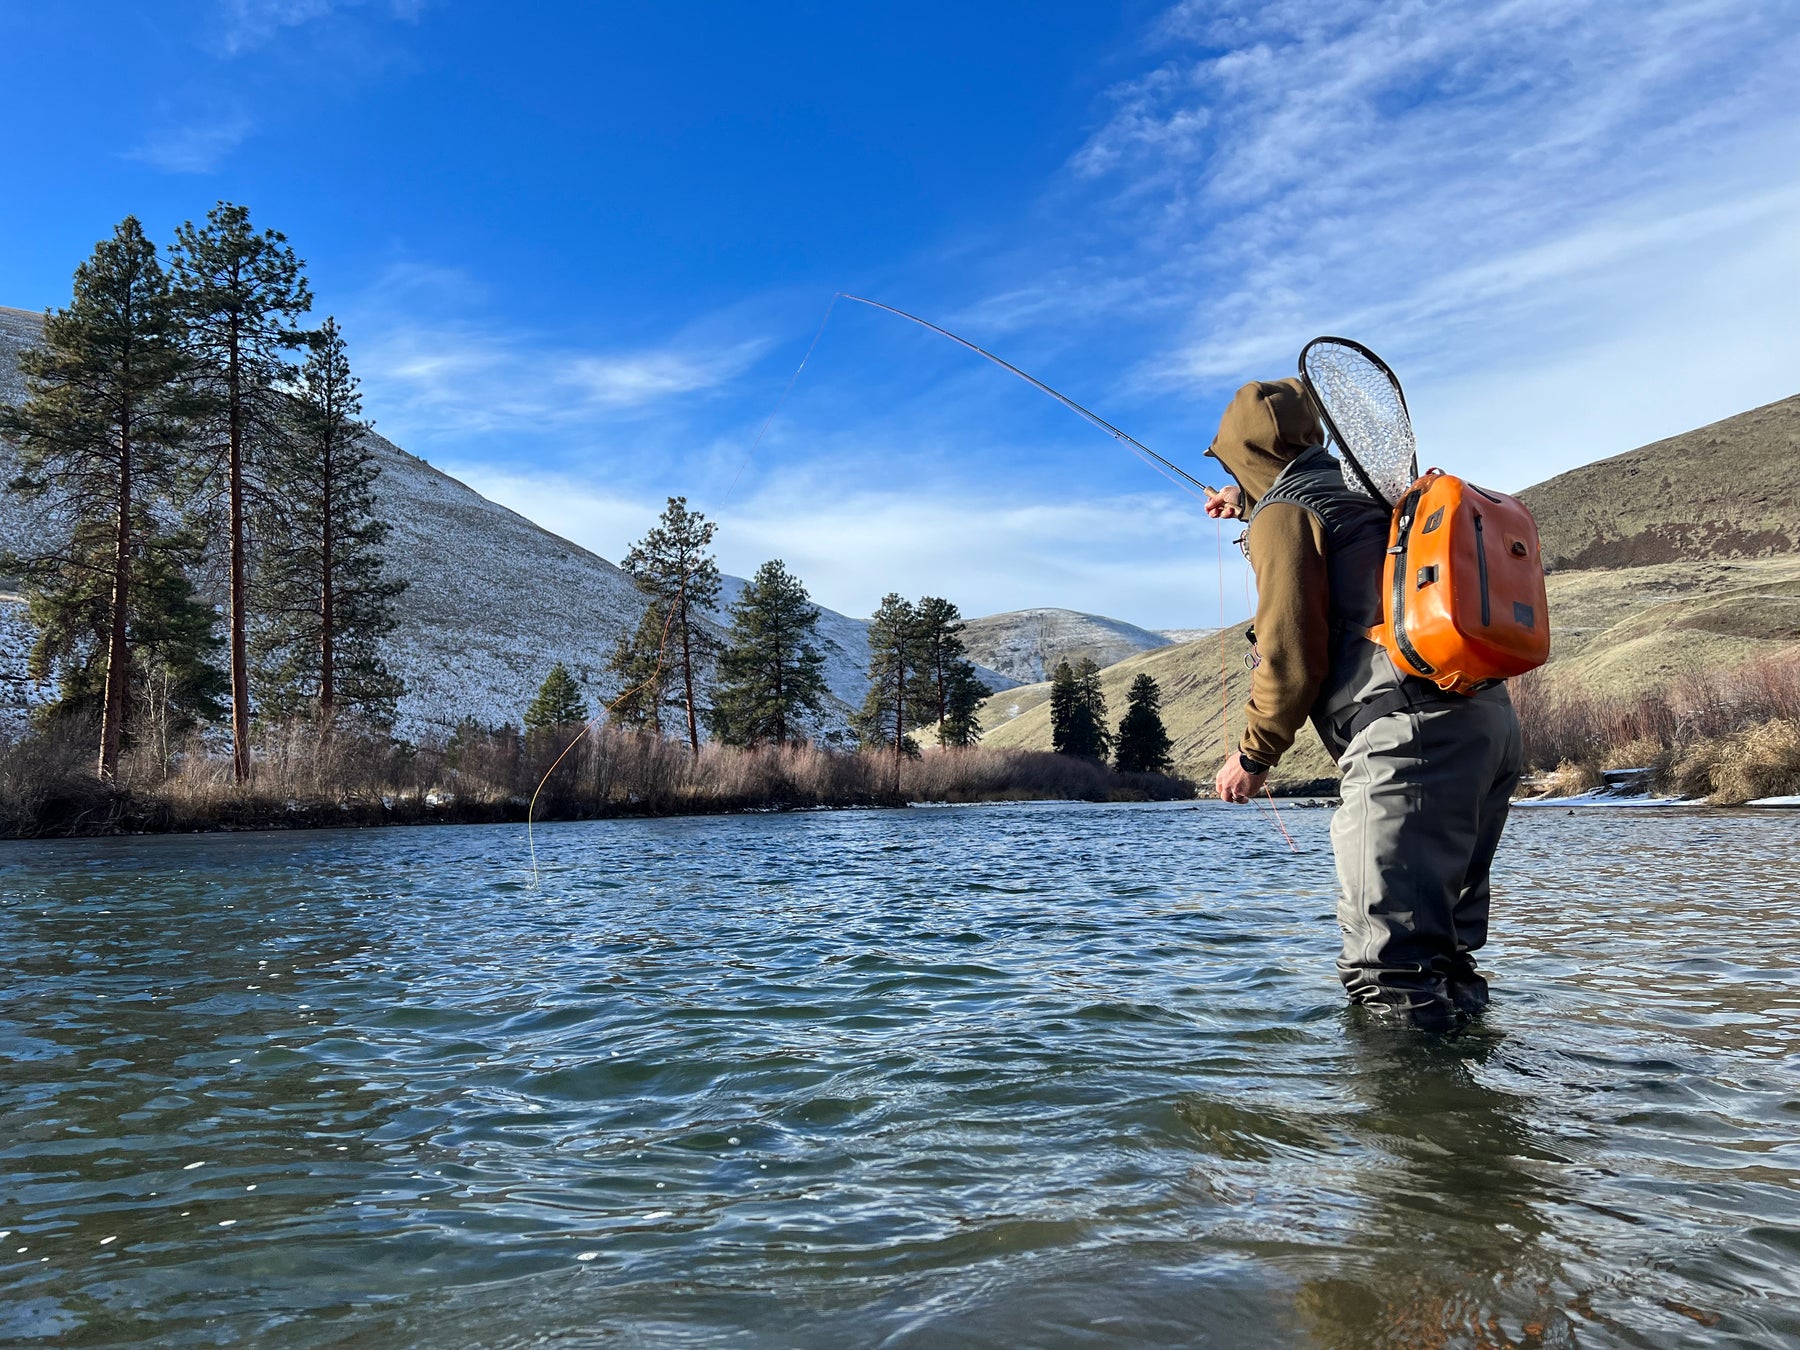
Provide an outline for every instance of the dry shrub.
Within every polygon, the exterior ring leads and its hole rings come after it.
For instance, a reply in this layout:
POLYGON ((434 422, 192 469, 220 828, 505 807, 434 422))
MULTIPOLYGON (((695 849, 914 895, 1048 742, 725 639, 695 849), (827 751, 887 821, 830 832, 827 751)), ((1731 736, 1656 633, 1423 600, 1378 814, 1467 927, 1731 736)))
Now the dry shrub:
POLYGON ((1770 796, 1800 794, 1800 720, 1772 719, 1723 736, 1694 742, 1675 763, 1673 770, 1674 785, 1684 796, 1704 796, 1715 805, 1732 805, 1770 796))
POLYGON ((1658 690, 1631 698, 1608 698, 1577 689, 1559 689, 1541 668, 1509 683, 1520 718, 1528 767, 1550 771, 1559 791, 1566 782, 1597 781, 1602 768, 1650 767, 1658 784, 1686 796, 1704 796, 1720 803, 1796 791, 1795 775, 1784 727, 1800 726, 1800 649, 1791 649, 1726 671, 1686 677, 1658 690))
POLYGON ((511 728, 487 731, 465 727, 445 744, 410 749, 367 730, 343 727, 324 737, 315 724, 299 722, 260 730, 250 782, 236 784, 228 748, 193 741, 166 758, 129 760, 121 790, 102 787, 92 775, 92 729, 55 739, 39 737, 0 756, 0 823, 14 832, 67 833, 77 828, 184 829, 372 824, 421 820, 517 820, 531 809, 535 819, 880 805, 1032 798, 1111 800, 1175 799, 1193 796, 1193 784, 1159 775, 1116 774, 1103 765, 1044 752, 994 749, 936 750, 897 763, 886 751, 845 752, 809 745, 740 749, 709 743, 695 757, 684 744, 652 734, 609 728, 557 728, 527 734, 511 728))
POLYGON ((1601 770, 1590 762, 1564 761, 1541 780, 1542 795, 1550 797, 1570 797, 1602 787, 1605 781, 1601 770))
POLYGON ((98 730, 90 720, 70 718, 54 722, 44 731, 0 746, 0 837, 21 838, 110 832, 115 826, 123 796, 117 785, 101 782, 96 773, 98 730))

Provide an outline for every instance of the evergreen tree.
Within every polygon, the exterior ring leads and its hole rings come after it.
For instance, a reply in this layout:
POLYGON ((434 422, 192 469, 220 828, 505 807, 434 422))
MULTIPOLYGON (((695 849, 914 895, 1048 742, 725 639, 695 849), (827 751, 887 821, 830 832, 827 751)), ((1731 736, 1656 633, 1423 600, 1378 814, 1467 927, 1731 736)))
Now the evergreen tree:
POLYGON ((732 607, 729 641, 719 660, 719 683, 710 722, 715 735, 729 745, 786 744, 801 737, 806 719, 821 714, 826 688, 823 674, 824 658, 815 645, 819 615, 803 584, 777 559, 763 564, 732 607))
MULTIPOLYGON (((71 306, 46 316, 42 345, 20 359, 28 390, 24 403, 0 409, 0 430, 18 443, 23 474, 12 486, 30 499, 45 499, 60 539, 46 555, 12 560, 26 581, 31 615, 41 630, 30 660, 37 677, 58 673, 62 711, 97 710, 100 724, 98 774, 114 778, 131 713, 135 654, 154 632, 171 662, 185 670, 203 659, 211 623, 197 624, 181 538, 165 529, 177 490, 177 453, 193 409, 182 388, 188 364, 166 275, 135 217, 127 217, 76 271, 71 306)), ((188 704, 204 712, 205 695, 197 694, 188 704)))
POLYGON ((1053 672, 1049 701, 1053 752, 1070 755, 1073 741, 1077 691, 1074 671, 1065 657, 1059 661, 1053 672))
POLYGON ((621 632, 607 666, 618 677, 620 694, 608 707, 609 719, 621 726, 664 734, 664 711, 683 706, 674 691, 673 666, 663 658, 670 627, 667 610, 656 600, 646 607, 635 629, 621 632))
MULTIPOLYGON (((666 638, 660 625, 656 635, 661 665, 671 670, 673 687, 680 690, 691 750, 698 754, 701 712, 698 699, 703 687, 703 669, 714 653, 715 641, 700 621, 700 616, 717 605, 720 582, 719 570, 709 550, 717 526, 689 508, 685 497, 670 497, 657 526, 627 552, 622 565, 655 606, 660 606, 666 621, 666 638)), ((633 662, 643 665, 651 656, 639 641, 647 636, 642 625, 634 641, 633 662)))
POLYGON ((406 583, 384 579, 381 547, 392 527, 375 516, 375 484, 381 471, 360 415, 360 395, 336 321, 327 318, 293 387, 287 436, 269 458, 268 480, 279 509, 279 525, 265 540, 256 566, 258 621, 253 637, 264 685, 263 707, 279 716, 310 710, 328 730, 343 708, 354 711, 376 726, 391 725, 402 684, 381 659, 379 645, 395 628, 392 604, 406 583))
POLYGON ((871 620, 868 636, 870 655, 868 695, 854 723, 862 745, 892 747, 896 756, 917 757, 920 748, 906 732, 928 718, 932 712, 923 699, 924 686, 919 677, 925 655, 916 607, 897 594, 888 594, 871 620))
POLYGON ((980 727, 974 716, 976 706, 988 691, 980 682, 961 635, 964 628, 957 605, 945 599, 925 596, 915 607, 920 655, 916 699, 924 714, 920 722, 935 724, 940 746, 967 746, 980 736, 980 727))
POLYGON ((250 773, 250 699, 248 653, 250 514, 258 505, 261 464, 285 435, 285 405, 278 388, 288 377, 282 355, 307 339, 297 324, 312 302, 300 262, 279 232, 254 233, 246 208, 221 201, 210 211, 203 227, 188 221, 178 230, 170 261, 173 289, 185 326, 187 347, 199 368, 203 387, 213 399, 212 438, 216 459, 204 482, 223 499, 227 540, 229 651, 235 777, 243 783, 250 773))
POLYGON ((965 661, 952 671, 943 720, 939 724, 940 744, 952 748, 965 748, 979 743, 983 729, 977 715, 979 706, 992 692, 979 678, 972 663, 965 661))
POLYGON ((1171 753, 1172 743, 1160 715, 1161 692, 1157 681, 1147 673, 1139 673, 1127 692, 1127 710, 1119 725, 1116 746, 1115 767, 1122 772, 1143 772, 1170 773, 1173 768, 1171 753))
POLYGON ((1076 757, 1105 761, 1110 749, 1111 735, 1106 726, 1106 702, 1100 686, 1099 667, 1090 657, 1085 657, 1073 668, 1066 659, 1060 661, 1054 672, 1051 695, 1052 742, 1054 751, 1076 757))
POLYGON ((524 715, 524 726, 529 731, 583 724, 589 720, 587 706, 578 685, 564 664, 559 661, 553 666, 524 715))

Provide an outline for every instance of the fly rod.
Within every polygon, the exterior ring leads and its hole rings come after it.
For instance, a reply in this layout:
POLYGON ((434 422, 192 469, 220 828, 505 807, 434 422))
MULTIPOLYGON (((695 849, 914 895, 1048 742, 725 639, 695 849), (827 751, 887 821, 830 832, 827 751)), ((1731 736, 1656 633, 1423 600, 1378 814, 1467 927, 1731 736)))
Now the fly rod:
POLYGON ((942 327, 916 315, 887 304, 860 296, 839 292, 840 297, 894 314, 945 337, 1006 370, 1054 399, 1130 448, 1139 458, 1191 493, 1195 487, 1208 494, 1216 494, 1218 490, 1202 482, 1163 456, 1150 449, 1124 431, 1049 385, 976 344, 942 327))

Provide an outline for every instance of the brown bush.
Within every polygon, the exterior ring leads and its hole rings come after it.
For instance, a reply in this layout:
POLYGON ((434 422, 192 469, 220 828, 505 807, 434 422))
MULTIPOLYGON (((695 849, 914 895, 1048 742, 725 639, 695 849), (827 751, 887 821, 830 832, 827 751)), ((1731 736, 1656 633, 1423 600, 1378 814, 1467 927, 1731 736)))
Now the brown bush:
POLYGON ((1191 783, 1158 775, 1114 773, 1103 765, 1044 752, 1000 749, 933 750, 898 763, 887 753, 838 751, 810 745, 740 749, 709 743, 694 757, 683 744, 648 733, 570 726, 532 732, 464 728, 446 743, 410 748, 350 727, 324 737, 312 723, 263 728, 248 784, 234 783, 229 753, 196 740, 165 759, 127 757, 119 788, 102 787, 92 775, 92 734, 36 739, 0 755, 0 828, 16 833, 350 825, 435 820, 567 819, 620 814, 665 814, 1014 799, 1163 800, 1193 796, 1191 783))
POLYGON ((1550 772, 1559 792, 1578 780, 1596 784, 1602 769, 1632 767, 1650 768, 1659 787, 1723 804, 1800 791, 1800 751, 1794 748, 1795 727, 1800 727, 1800 649, 1793 649, 1723 672, 1687 677, 1657 691, 1625 699, 1609 698, 1578 689, 1558 688, 1542 669, 1510 682, 1523 733, 1527 767, 1550 772))

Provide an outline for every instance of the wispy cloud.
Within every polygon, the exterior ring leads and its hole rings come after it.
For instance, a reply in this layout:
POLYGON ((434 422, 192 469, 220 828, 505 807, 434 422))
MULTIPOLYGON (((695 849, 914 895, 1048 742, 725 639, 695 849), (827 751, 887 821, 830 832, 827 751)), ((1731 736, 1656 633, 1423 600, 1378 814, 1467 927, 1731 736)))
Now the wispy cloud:
MULTIPOLYGON (((1049 203, 1080 251, 1042 241, 1014 263, 1034 280, 1000 285, 977 311, 990 323, 1124 324, 1163 347, 1126 384, 1217 398, 1219 386, 1290 365, 1301 341, 1318 332, 1351 329, 1405 362, 1403 374, 1473 387, 1483 369, 1498 383, 1554 360, 1592 369, 1625 338, 1660 333, 1662 369, 1645 365, 1642 343, 1602 392, 1615 402, 1701 420, 1737 409, 1695 394, 1675 409, 1663 384, 1701 366, 1712 381, 1742 343, 1707 345, 1719 286, 1730 284, 1743 321, 1759 330, 1800 280, 1800 250, 1785 242, 1800 186, 1800 32, 1787 5, 1747 6, 1723 0, 1568 5, 1559 0, 1449 0, 1439 3, 1189 0, 1166 13, 1153 37, 1154 69, 1113 89, 1111 116, 1071 157, 1049 203), (1774 269, 1759 288, 1734 265, 1748 250, 1774 269)), ((1561 439, 1528 468, 1545 472, 1597 453, 1593 443, 1561 439)), ((1800 334, 1790 324, 1783 355, 1790 369, 1800 358, 1800 334)), ((1792 374, 1757 393, 1770 398, 1792 391, 1792 374)))
POLYGON ((214 39, 215 49, 223 56, 237 56, 266 46, 285 31, 302 28, 351 10, 369 9, 403 20, 415 20, 425 7, 426 0, 219 0, 217 29, 214 39))
MULTIPOLYGON (((807 472, 777 477, 742 499, 692 502, 717 520, 720 563, 731 574, 747 576, 763 561, 780 556, 805 581, 816 601, 842 612, 866 617, 888 591, 948 596, 971 615, 1042 605, 1106 612, 1148 626, 1210 626, 1218 617, 1216 527, 1178 497, 1122 495, 1075 502, 1022 496, 1007 500, 866 490, 807 472)), ((454 462, 448 470, 483 493, 604 557, 617 560, 629 544, 653 524, 663 501, 568 475, 454 462)), ((1244 592, 1236 549, 1226 549, 1227 616, 1242 618, 1244 592)))
POLYGON ((216 171, 227 156, 249 136, 254 125, 248 116, 238 110, 218 110, 175 122, 148 136, 142 144, 127 153, 129 157, 170 173, 208 174, 216 171))
POLYGON ((750 367, 767 345, 762 338, 707 331, 705 325, 690 325, 657 344, 625 349, 589 349, 488 316, 486 289, 456 269, 420 264, 397 265, 350 307, 349 320, 370 409, 398 434, 416 438, 543 437, 612 421, 635 419, 681 398, 702 396, 721 387, 750 367))

